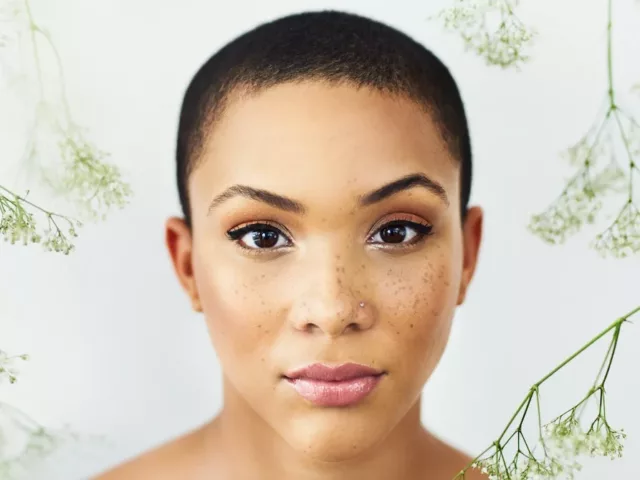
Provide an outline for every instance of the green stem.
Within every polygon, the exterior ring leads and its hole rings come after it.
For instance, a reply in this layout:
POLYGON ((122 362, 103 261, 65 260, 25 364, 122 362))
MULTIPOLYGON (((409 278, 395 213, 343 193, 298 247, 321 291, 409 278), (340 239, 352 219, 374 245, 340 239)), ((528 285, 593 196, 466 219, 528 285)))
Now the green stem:
MULTIPOLYGON (((20 202, 25 203, 33 207, 42 212, 49 217, 57 217, 62 218, 70 222, 70 219, 64 215, 53 212, 45 209, 31 202, 25 198, 18 195, 13 192, 0 184, 0 190, 3 190, 20 202)), ((15 204, 15 201, 10 202, 15 204)), ((0 197, 2 197, 1 193, 0 197)))
MULTIPOLYGON (((472 464, 479 460, 485 453, 501 443, 500 442, 522 409, 523 407, 528 408, 528 403, 531 399, 533 395, 536 395, 536 402, 538 411, 540 434, 542 434, 541 415, 539 401, 539 388, 543 383, 591 346, 613 329, 617 329, 616 333, 619 333, 621 324, 640 311, 640 305, 615 321, 608 327, 593 338, 549 373, 533 384, 529 392, 518 407, 508 422, 506 426, 496 441, 489 447, 479 455, 474 458, 465 469, 470 468, 472 464)), ((605 379, 611 365, 612 356, 609 365, 605 379)))
POLYGON ((37 26, 34 21, 29 0, 25 0, 25 5, 29 23, 30 34, 33 46, 34 52, 35 61, 38 77, 39 86, 40 94, 40 100, 43 101, 44 99, 44 88, 43 77, 40 62, 38 47, 35 33, 36 35, 37 26))
POLYGON ((608 327, 563 362, 533 385, 538 387, 549 378, 556 373, 584 351, 613 329, 620 326, 625 321, 636 313, 640 311, 640 305, 624 316, 619 318, 608 327))
POLYGON ((604 388, 605 383, 610 371, 612 363, 614 358, 619 337, 620 329, 620 323, 616 328, 613 338, 613 347, 611 351, 611 355, 609 361, 605 374, 601 383, 600 384, 601 387, 604 388))
POLYGON ((608 0, 608 13, 607 36, 607 55, 608 77, 609 87, 608 92, 610 101, 610 105, 612 109, 616 109, 614 93, 613 82, 613 71, 612 48, 612 8, 613 0, 608 0))

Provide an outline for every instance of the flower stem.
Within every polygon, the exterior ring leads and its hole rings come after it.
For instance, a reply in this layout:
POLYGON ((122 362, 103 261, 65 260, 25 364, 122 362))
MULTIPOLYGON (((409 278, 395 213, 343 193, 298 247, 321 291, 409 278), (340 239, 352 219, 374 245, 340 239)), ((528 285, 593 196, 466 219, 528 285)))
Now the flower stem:
MULTIPOLYGON (((470 468, 487 452, 493 448, 500 445, 502 440, 517 417, 524 407, 526 414, 532 399, 535 394, 541 438, 542 432, 541 415, 539 401, 539 387, 551 377, 591 346, 612 330, 615 329, 614 344, 608 352, 607 356, 609 361, 605 375, 600 385, 602 389, 611 366, 621 325, 631 317, 640 311, 640 306, 638 306, 623 316, 617 319, 609 326, 589 341, 550 372, 532 385, 529 391, 508 422, 496 441, 479 455, 475 457, 463 471, 465 471, 470 468)), ((593 392, 593 388, 587 396, 588 398, 593 392)), ((524 417, 519 424, 522 425, 524 417)))
POLYGON ((609 88, 608 90, 611 108, 615 110, 616 109, 614 93, 613 80, 613 71, 612 48, 612 8, 613 0, 608 0, 608 13, 607 36, 607 56, 608 76, 609 88))

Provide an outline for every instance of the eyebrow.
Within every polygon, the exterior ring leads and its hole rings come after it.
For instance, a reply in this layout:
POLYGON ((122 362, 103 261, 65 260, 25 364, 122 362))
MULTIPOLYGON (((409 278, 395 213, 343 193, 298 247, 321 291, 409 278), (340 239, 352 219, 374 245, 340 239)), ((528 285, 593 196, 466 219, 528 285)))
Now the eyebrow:
MULTIPOLYGON (((415 173, 400 178, 384 185, 358 198, 358 202, 361 207, 370 206, 403 191, 419 186, 426 189, 437 196, 448 207, 449 201, 446 191, 440 184, 421 173, 415 173)), ((238 196, 256 200, 282 210, 304 216, 308 209, 300 202, 292 199, 266 190, 244 185, 233 185, 213 199, 208 209, 208 213, 227 200, 238 196)))

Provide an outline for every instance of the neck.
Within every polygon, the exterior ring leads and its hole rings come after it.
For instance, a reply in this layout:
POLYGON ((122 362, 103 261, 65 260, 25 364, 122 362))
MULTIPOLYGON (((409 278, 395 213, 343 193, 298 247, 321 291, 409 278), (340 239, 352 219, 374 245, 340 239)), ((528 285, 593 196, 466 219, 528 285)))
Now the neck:
POLYGON ((205 429, 207 452, 213 460, 217 478, 254 478, 288 480, 340 480, 365 478, 369 480, 396 478, 410 479, 423 477, 431 462, 428 453, 434 440, 421 424, 420 397, 405 416, 386 438, 368 451, 348 460, 327 462, 311 458, 290 445, 275 431, 225 382, 224 409, 205 429))

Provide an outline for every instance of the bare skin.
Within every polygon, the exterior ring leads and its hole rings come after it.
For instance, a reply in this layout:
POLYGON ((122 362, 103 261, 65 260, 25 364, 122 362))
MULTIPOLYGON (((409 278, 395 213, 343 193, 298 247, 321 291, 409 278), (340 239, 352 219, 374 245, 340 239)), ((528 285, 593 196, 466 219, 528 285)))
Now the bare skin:
MULTIPOLYGON (((193 224, 190 230, 181 218, 169 218, 166 227, 166 243, 179 280, 195 311, 202 312, 223 370, 224 405, 220 414, 206 425, 122 465, 97 479, 272 479, 285 480, 408 479, 451 480, 471 459, 424 429, 420 420, 420 394, 444 352, 456 307, 463 303, 475 270, 482 236, 483 213, 480 207, 471 207, 464 223, 460 219, 459 161, 451 154, 431 116, 410 99, 346 85, 304 82, 276 86, 250 96, 235 95, 207 140, 202 159, 188 180, 193 224), (288 370, 313 362, 336 364, 354 361, 386 372, 374 391, 357 404, 346 407, 320 407, 300 397, 282 377, 288 370), (212 205, 212 200, 236 184, 288 198, 278 206, 268 202, 274 195, 232 196, 212 205), (391 192, 380 188, 412 175, 422 179, 391 192)), ((464 480, 487 478, 470 469, 464 480)))

